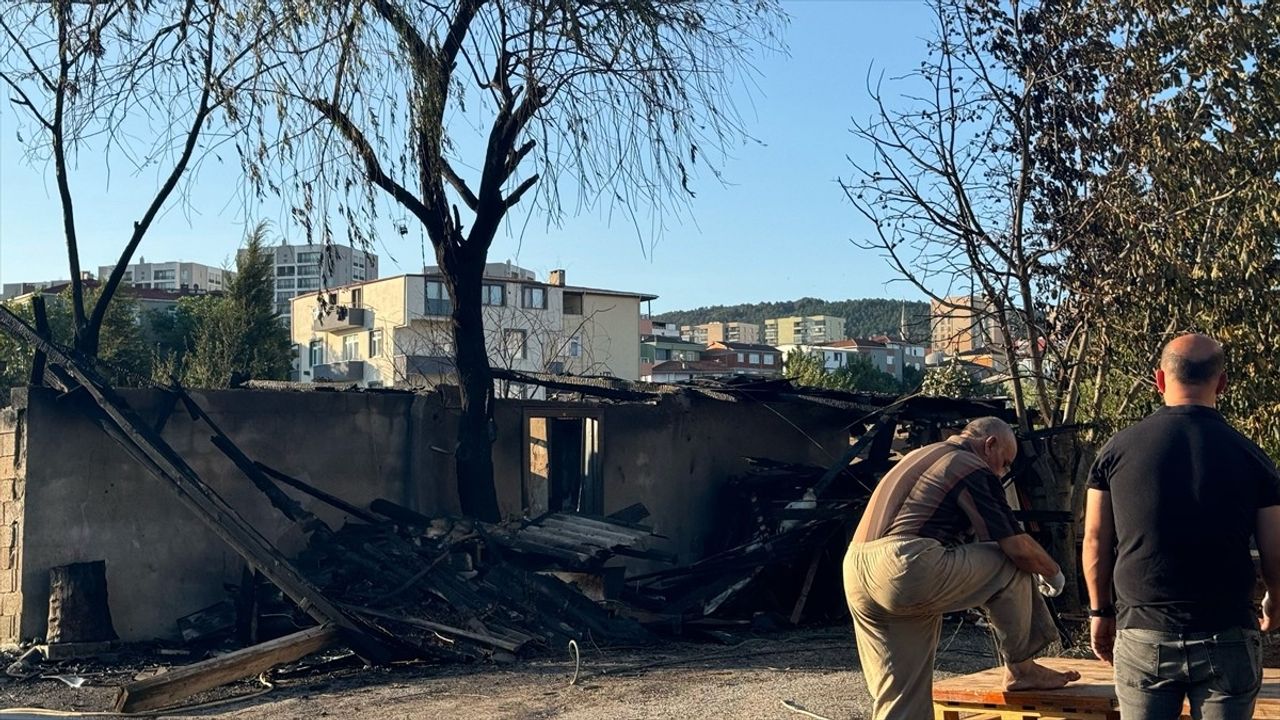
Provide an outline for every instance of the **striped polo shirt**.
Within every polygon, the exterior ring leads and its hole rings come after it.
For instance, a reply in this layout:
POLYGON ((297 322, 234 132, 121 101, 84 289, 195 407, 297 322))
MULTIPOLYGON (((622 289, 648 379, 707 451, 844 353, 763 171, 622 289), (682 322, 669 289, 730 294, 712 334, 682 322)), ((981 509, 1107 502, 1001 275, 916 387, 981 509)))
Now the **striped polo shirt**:
POLYGON ((935 539, 947 545, 959 544, 972 538, 976 542, 996 541, 1022 532, 1010 509, 1000 481, 980 456, 968 448, 966 441, 958 436, 914 450, 901 460, 880 482, 871 497, 853 539, 853 543, 864 543, 888 537, 919 537, 935 539))

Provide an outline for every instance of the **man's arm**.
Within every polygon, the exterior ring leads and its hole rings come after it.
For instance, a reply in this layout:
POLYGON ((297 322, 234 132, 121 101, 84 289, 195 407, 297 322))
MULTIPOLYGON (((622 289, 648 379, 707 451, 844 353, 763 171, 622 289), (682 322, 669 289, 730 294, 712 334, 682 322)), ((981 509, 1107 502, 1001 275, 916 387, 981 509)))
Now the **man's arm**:
POLYGON ((1060 567, 1035 539, 1025 533, 1020 533, 996 541, 1000 548, 1018 568, 1027 572, 1041 575, 1047 578, 1055 576, 1060 571, 1060 567))
POLYGON ((1264 632, 1280 629, 1280 506, 1261 507, 1257 512, 1255 537, 1260 559, 1262 577, 1268 593, 1264 599, 1261 627, 1264 632))
MULTIPOLYGON (((1100 609, 1113 608, 1112 584, 1115 559, 1115 527, 1110 492, 1089 487, 1086 498, 1082 565, 1091 607, 1100 609)), ((1091 638, 1093 649, 1098 658, 1111 663, 1115 629, 1115 618, 1096 618, 1092 620, 1091 638)))

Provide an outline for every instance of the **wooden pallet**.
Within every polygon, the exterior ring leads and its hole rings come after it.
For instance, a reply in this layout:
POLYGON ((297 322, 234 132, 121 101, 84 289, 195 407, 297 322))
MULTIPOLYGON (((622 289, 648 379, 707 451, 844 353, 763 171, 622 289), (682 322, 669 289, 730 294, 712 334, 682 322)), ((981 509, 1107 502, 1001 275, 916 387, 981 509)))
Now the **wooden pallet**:
MULTIPOLYGON (((978 673, 955 677, 935 683, 933 692, 934 720, 1120 720, 1111 667, 1098 661, 1050 658, 1042 663, 1057 670, 1077 670, 1082 679, 1060 690, 1007 692, 1002 689, 1002 668, 996 668, 978 673)), ((1254 714, 1255 720, 1280 720, 1280 669, 1265 669, 1262 688, 1254 714)))

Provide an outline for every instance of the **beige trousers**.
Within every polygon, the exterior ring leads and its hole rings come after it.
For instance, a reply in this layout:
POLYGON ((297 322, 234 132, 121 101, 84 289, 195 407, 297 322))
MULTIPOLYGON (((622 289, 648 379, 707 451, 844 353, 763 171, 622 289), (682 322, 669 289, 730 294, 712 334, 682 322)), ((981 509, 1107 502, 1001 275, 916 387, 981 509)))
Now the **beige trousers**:
POLYGON ((996 543, 976 543, 949 548, 932 539, 893 537, 862 544, 851 544, 843 563, 844 586, 855 629, 860 663, 873 701, 873 720, 919 720, 932 718, 932 677, 943 614, 980 606, 985 610, 994 629, 1002 661, 1007 664, 1031 659, 1059 637, 1050 612, 1036 589, 1033 576, 1016 568, 996 543))

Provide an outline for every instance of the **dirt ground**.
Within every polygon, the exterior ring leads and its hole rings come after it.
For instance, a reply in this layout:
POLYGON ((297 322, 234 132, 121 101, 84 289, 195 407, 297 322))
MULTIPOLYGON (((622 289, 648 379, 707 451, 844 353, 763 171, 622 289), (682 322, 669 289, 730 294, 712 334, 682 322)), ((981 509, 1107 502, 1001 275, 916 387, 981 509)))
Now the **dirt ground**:
MULTIPOLYGON (((276 672, 273 689, 248 699, 233 700, 264 689, 258 682, 243 682, 197 699, 202 702, 232 700, 212 707, 162 715, 166 717, 225 717, 243 720, 313 720, 317 718, 363 718, 386 720, 417 718, 487 718, 584 720, 590 718, 697 720, 761 718, 804 718, 781 705, 784 699, 833 720, 866 717, 868 698, 859 670, 851 629, 838 627, 744 636, 734 645, 675 643, 643 648, 583 648, 574 684, 575 663, 569 654, 506 665, 445 666, 418 664, 376 669, 361 667, 354 658, 318 659, 276 672)), ((151 670, 143 660, 125 658, 109 668, 74 667, 44 668, 40 678, 0 680, 0 707, 36 707, 72 712, 68 717, 92 717, 87 712, 109 710, 117 686, 151 670), (75 689, 51 675, 84 677, 87 684, 75 689)), ((993 645, 987 631, 968 622, 950 621, 943 629, 938 665, 939 678, 994 666, 993 645)), ((199 658, 170 660, 178 665, 199 658)))

